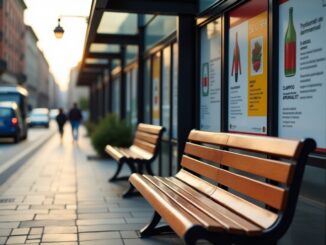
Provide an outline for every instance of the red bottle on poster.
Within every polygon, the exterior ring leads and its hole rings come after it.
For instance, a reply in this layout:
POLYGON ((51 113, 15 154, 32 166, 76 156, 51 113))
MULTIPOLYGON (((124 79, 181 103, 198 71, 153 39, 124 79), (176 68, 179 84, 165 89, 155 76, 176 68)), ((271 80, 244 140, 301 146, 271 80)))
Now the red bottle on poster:
POLYGON ((241 66, 240 55, 240 51, 238 41, 238 34, 236 31, 236 40, 233 55, 232 69, 231 76, 235 75, 235 82, 239 81, 238 80, 238 77, 239 71, 241 75, 241 66))
POLYGON ((293 21, 293 7, 289 8, 289 18, 287 30, 285 36, 284 58, 284 68, 285 76, 288 77, 294 76, 296 72, 296 33, 293 21))

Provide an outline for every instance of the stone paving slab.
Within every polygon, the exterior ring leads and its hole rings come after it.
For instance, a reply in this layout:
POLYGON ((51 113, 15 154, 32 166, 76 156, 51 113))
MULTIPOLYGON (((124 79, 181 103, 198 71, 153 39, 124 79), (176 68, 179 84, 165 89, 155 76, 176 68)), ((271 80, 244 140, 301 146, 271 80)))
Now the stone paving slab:
MULTIPOLYGON (((72 144, 71 138, 68 133, 61 144, 58 136, 51 138, 47 144, 36 154, 14 175, 0 189, 0 198, 6 198, 12 202, 0 204, 0 244, 77 245, 101 245, 152 244, 156 245, 165 244, 183 244, 181 240, 172 234, 145 239, 139 239, 137 232, 148 223, 152 215, 152 209, 144 199, 140 197, 125 199, 120 198, 122 194, 128 187, 128 182, 124 181, 109 184, 108 179, 115 171, 116 163, 111 160, 87 160, 87 156, 95 154, 87 138, 81 138, 78 144, 72 144)), ((129 174, 128 169, 124 169, 124 174, 129 174)))

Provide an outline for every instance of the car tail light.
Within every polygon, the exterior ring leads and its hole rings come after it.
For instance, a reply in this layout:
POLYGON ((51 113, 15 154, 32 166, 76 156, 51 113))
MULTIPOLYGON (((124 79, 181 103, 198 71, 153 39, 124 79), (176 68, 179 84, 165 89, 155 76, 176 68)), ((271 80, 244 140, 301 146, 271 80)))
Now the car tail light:
POLYGON ((14 126, 18 124, 18 119, 15 117, 11 119, 11 121, 14 126))

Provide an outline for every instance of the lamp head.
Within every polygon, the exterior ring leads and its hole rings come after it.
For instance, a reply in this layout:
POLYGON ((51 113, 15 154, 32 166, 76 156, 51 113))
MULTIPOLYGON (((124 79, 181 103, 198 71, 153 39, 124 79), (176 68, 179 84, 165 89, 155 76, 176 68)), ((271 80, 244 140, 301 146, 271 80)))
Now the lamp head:
POLYGON ((60 17, 58 20, 58 26, 55 27, 54 32, 55 36, 57 39, 61 39, 62 38, 64 33, 64 29, 60 26, 60 17))

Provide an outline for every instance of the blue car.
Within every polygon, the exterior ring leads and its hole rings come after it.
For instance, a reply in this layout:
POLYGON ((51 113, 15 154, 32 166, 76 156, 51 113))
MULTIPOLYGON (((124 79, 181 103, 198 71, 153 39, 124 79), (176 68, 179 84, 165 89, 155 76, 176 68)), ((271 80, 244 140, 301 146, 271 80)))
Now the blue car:
POLYGON ((23 124, 21 114, 19 109, 16 103, 14 102, 0 102, 0 137, 12 137, 15 143, 19 142, 23 135, 22 134, 23 124))

